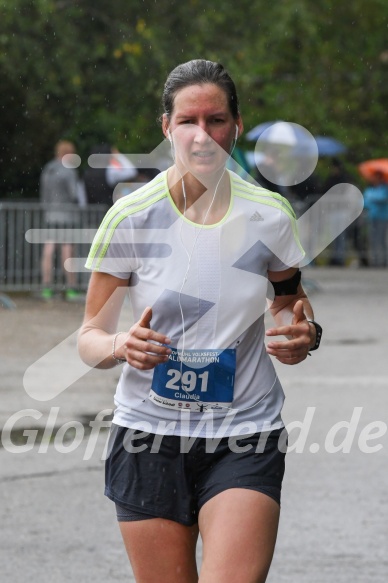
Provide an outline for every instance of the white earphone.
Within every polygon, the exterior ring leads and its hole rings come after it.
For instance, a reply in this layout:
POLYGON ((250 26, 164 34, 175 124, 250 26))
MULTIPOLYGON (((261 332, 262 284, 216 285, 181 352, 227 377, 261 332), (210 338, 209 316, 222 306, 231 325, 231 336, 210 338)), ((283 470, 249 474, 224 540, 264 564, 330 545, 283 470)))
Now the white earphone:
POLYGON ((167 127, 167 135, 170 142, 172 142, 172 139, 171 134, 169 129, 167 127))

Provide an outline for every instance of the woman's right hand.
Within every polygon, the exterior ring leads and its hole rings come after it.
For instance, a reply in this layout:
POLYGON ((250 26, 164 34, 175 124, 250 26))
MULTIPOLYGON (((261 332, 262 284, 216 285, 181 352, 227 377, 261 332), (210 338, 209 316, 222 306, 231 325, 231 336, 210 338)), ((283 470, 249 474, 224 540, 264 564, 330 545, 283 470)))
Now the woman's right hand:
POLYGON ((130 365, 141 370, 149 370, 154 368, 158 365, 167 361, 171 353, 171 349, 161 345, 171 343, 170 338, 151 329, 150 324, 152 317, 152 307, 147 307, 143 312, 141 318, 130 329, 123 342, 124 333, 117 338, 115 354, 117 358, 125 358, 130 365))

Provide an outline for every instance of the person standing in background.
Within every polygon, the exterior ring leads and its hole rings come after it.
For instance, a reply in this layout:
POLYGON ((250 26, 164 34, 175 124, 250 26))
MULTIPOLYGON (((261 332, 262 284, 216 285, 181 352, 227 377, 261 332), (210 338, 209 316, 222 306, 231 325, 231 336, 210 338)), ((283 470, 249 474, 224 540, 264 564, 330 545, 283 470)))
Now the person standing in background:
MULTIPOLYGON (((78 178, 76 170, 65 166, 62 161, 63 157, 75 153, 75 148, 72 142, 61 140, 55 145, 55 158, 44 166, 40 179, 40 200, 44 207, 45 213, 45 227, 51 231, 44 244, 41 265, 42 280, 43 288, 41 294, 42 299, 47 300, 51 299, 53 294, 54 253, 57 242, 58 229, 69 229, 78 225, 79 218, 78 213, 71 205, 78 204, 78 178)), ((69 301, 77 300, 79 295, 76 289, 76 274, 65 270, 66 286, 65 298, 69 301)), ((63 266, 66 260, 72 257, 73 247, 70 240, 63 243, 61 237, 61 260, 63 266)))
POLYGON ((112 198, 114 202, 138 188, 137 182, 140 178, 137 170, 129 160, 125 154, 120 153, 116 147, 111 147, 111 156, 109 164, 106 170, 106 180, 113 190, 112 198), (137 180, 134 184, 130 183, 135 179, 137 180))
MULTIPOLYGON (((322 188, 322 192, 326 193, 339 184, 349 183, 351 180, 342 163, 338 158, 332 158, 330 172, 322 188)), ((331 256, 328 263, 332 266, 344 266, 346 262, 347 233, 345 229, 335 239, 331 247, 331 256)), ((339 203, 335 214, 333 215, 332 220, 336 222, 341 219, 341 216, 344 212, 339 203)))
POLYGON ((387 237, 388 229, 388 185, 382 172, 376 171, 371 181, 371 185, 364 190, 364 207, 367 213, 369 241, 369 245, 371 252, 371 265, 374 267, 388 267, 388 261, 387 237))
POLYGON ((90 152, 90 156, 96 155, 106 155, 108 161, 106 167, 96 168, 88 166, 84 173, 83 180, 85 188, 88 204, 93 204, 104 205, 108 208, 112 206, 116 198, 120 198, 120 193, 114 195, 116 188, 120 183, 133 180, 137 175, 137 169, 131 164, 126 156, 118 152, 116 148, 112 147, 108 144, 101 144, 93 147, 90 152))

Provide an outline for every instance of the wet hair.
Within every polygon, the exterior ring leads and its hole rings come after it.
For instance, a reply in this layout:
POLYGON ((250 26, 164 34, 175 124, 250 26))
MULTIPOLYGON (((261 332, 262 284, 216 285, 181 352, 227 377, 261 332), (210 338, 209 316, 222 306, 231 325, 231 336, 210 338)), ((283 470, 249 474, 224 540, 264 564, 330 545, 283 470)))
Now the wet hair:
POLYGON ((230 110, 234 119, 237 119, 239 115, 239 104, 235 85, 232 79, 223 66, 219 63, 201 59, 196 59, 179 65, 171 71, 166 81, 163 92, 162 101, 164 112, 168 117, 172 116, 175 97, 180 90, 186 87, 194 85, 214 84, 225 92, 230 110))

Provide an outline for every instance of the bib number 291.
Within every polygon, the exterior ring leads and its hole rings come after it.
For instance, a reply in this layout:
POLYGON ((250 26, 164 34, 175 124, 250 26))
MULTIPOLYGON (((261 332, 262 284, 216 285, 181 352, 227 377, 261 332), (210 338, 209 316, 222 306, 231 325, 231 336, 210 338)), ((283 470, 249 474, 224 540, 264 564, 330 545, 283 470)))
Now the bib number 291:
POLYGON ((169 369, 167 372, 167 376, 172 377, 166 384, 166 388, 176 391, 182 387, 185 391, 190 392, 194 391, 196 389, 203 393, 207 391, 209 372, 210 371, 206 371, 198 375, 195 371, 190 370, 186 371, 181 374, 181 371, 176 369, 169 369))

